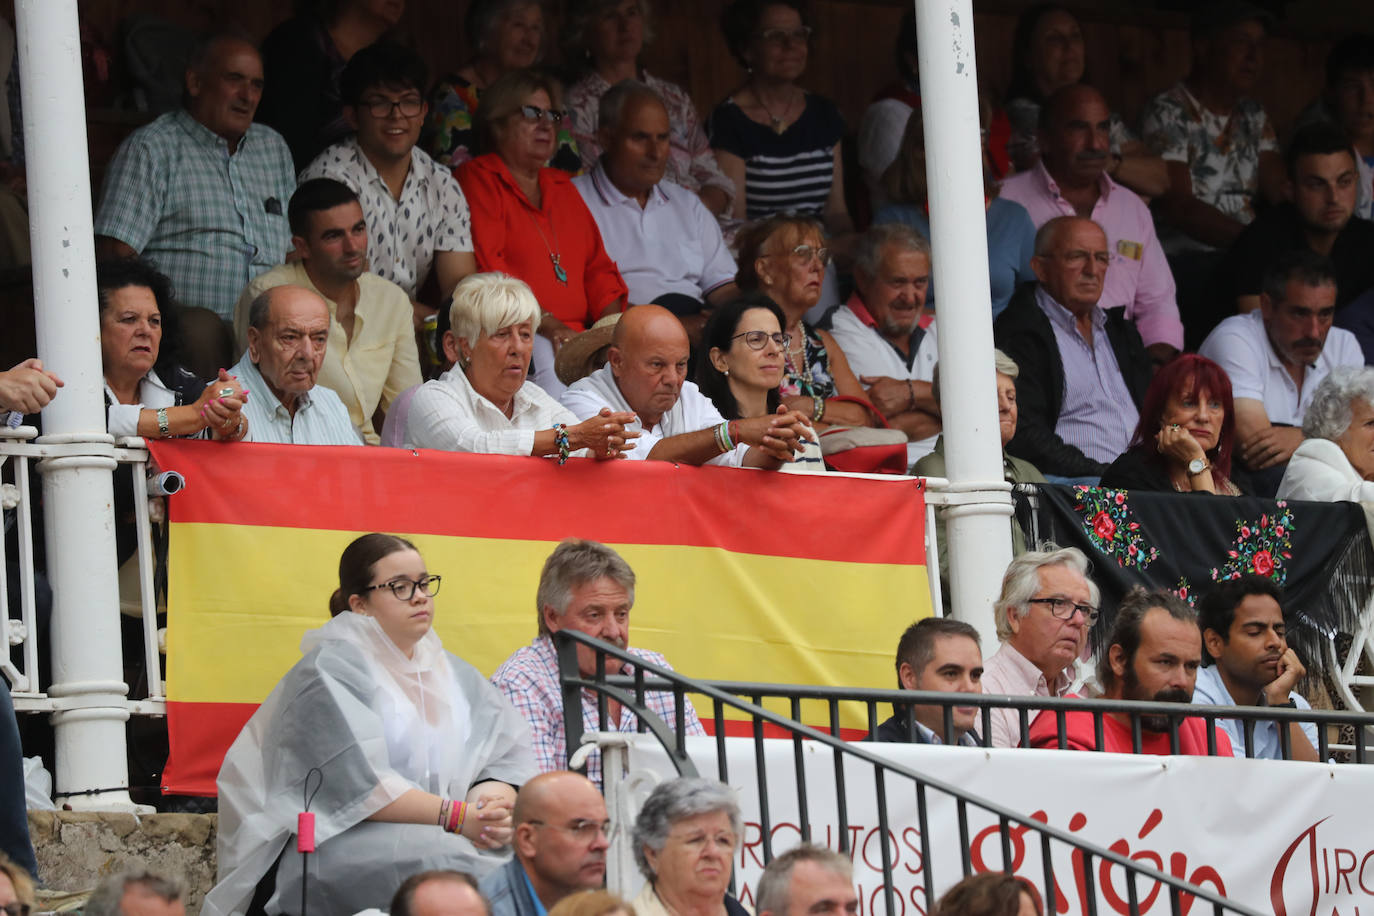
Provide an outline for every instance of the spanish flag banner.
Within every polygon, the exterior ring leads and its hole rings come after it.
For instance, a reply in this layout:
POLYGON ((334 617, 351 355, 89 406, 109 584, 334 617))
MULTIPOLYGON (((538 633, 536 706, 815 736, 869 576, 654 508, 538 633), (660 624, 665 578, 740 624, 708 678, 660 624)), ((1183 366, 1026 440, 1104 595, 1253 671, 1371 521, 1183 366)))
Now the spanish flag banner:
MULTIPOLYGON (((685 675, 706 679, 884 687, 894 686, 893 651, 903 628, 931 611, 925 559, 923 482, 914 478, 879 479, 683 467, 663 462, 573 460, 561 467, 551 460, 372 448, 236 445, 174 440, 150 444, 158 465, 185 475, 187 487, 169 500, 167 688, 171 752, 162 786, 169 793, 212 795, 223 755, 257 706, 298 658, 301 635, 326 621, 341 552, 354 537, 373 530, 402 534, 415 542, 432 573, 443 575, 434 625, 446 648, 487 674, 537 634, 536 588, 544 560, 560 540, 574 536, 608 543, 620 552, 638 577, 629 642, 662 653, 685 675)), ((845 730, 866 730, 863 715, 846 709, 845 730)), ((803 716, 819 725, 828 722, 823 705, 803 716)))

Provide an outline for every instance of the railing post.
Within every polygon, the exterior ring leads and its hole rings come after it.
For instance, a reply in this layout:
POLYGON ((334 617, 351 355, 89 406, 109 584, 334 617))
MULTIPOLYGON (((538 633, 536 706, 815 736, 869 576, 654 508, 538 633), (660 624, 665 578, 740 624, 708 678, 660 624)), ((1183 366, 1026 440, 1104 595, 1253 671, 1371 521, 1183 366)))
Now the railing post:
MULTIPOLYGON (((578 677, 580 673, 577 653, 578 645, 573 639, 563 633, 555 633, 554 637, 558 658, 562 691, 566 749, 569 760, 573 756, 581 745, 584 732, 583 723, 581 688, 567 683, 568 679, 578 677)), ((585 773, 585 765, 579 771, 585 773)))
POLYGON ((112 496, 113 449, 106 429, 94 268, 93 230, 76 0, 16 0, 16 22, 27 155, 36 329, 39 357, 67 383, 43 414, 45 434, 39 444, 64 445, 64 455, 41 461, 46 519, 47 569, 53 592, 51 639, 53 683, 48 692, 65 707, 54 713, 57 799, 80 809, 130 809, 126 753, 127 687, 123 680, 112 496))

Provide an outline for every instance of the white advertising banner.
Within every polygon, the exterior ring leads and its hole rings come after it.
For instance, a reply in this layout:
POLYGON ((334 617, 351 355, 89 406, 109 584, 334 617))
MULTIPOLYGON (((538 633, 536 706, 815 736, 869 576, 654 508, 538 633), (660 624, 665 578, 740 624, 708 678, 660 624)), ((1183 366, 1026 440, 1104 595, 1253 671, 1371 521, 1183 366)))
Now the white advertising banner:
MULTIPOLYGON (((1374 916, 1374 767, 1218 758, 1136 756, 1059 751, 977 749, 866 743, 864 747, 894 762, 1210 890, 1260 912, 1288 916, 1374 916)), ((962 876, 956 803, 948 795, 927 789, 930 861, 923 860, 914 782, 889 773, 885 781, 895 916, 927 916, 925 888, 930 881, 937 897, 962 876)), ((847 757, 844 771, 849 843, 863 915, 882 916, 886 912, 874 766, 847 757)), ((746 824, 736 863, 737 896, 750 907, 764 860, 756 759, 751 739, 726 739, 729 782, 738 792, 746 824)), ((766 739, 764 755, 772 852, 776 855, 801 841, 793 743, 766 739)), ((829 748, 806 741, 803 754, 807 803, 813 841, 839 850, 834 754, 829 748)), ((630 735, 625 798, 608 800, 619 819, 630 818, 658 780, 676 775, 671 763, 651 735, 630 735)), ((1086 914, 1083 856, 1067 845, 1054 842, 1055 905, 1046 914, 1086 914)), ((969 805, 967 816, 974 871, 1002 870, 1002 852, 996 817, 969 805)), ((1128 891, 1123 868, 1092 860, 1098 914, 1128 913, 1128 891)), ((1026 828, 1012 828, 1012 869, 1045 893, 1040 835, 1026 828)), ((1136 883, 1142 914, 1169 914, 1168 889, 1142 878, 1136 883)), ((718 775, 714 738, 688 738, 688 751, 702 776, 718 775)), ((612 886, 629 893, 643 883, 638 875, 618 876, 613 866, 612 886)), ((1198 903, 1198 912, 1211 914, 1210 904, 1198 903)), ((1190 897, 1182 902, 1184 915, 1193 907, 1190 897)), ((628 845, 629 830, 621 830, 619 840, 628 845)))

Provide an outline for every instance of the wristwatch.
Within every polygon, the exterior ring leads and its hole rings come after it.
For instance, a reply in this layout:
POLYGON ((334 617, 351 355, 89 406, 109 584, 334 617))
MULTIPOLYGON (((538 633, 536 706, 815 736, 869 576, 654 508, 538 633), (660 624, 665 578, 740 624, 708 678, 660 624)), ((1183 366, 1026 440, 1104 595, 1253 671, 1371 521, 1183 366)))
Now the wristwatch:
POLYGON ((1210 468, 1209 462, 1204 458, 1197 458, 1190 461, 1187 466, 1187 472, 1190 477, 1199 475, 1210 468))

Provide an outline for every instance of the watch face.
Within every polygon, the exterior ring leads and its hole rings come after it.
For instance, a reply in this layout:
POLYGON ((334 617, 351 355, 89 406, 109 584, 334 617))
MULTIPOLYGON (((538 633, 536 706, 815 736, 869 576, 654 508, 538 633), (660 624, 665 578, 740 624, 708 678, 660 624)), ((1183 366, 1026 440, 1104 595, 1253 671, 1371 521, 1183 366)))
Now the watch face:
POLYGON ((1188 470, 1190 474, 1195 475, 1200 474, 1206 467, 1205 462, 1201 459, 1194 459, 1188 463, 1188 470))

